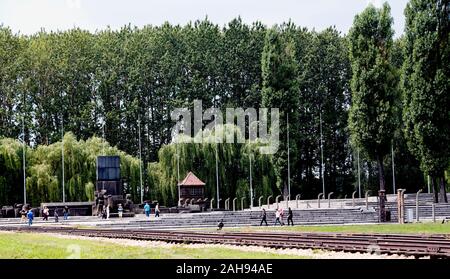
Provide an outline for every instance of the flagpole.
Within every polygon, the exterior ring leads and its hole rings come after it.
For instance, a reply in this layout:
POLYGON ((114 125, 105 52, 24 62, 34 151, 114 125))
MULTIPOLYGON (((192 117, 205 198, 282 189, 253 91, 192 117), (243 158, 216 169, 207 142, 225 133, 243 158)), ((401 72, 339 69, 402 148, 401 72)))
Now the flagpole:
POLYGON ((214 118, 215 126, 215 134, 216 146, 215 150, 216 168, 216 179, 217 203, 217 208, 221 207, 220 206, 220 201, 219 188, 219 184, 218 167, 218 151, 217 134, 217 128, 216 121, 217 115, 215 115, 215 120, 214 118))
POLYGON ((393 194, 397 193, 396 192, 395 175, 395 167, 394 156, 394 152, 393 143, 391 148, 392 158, 392 171, 393 187, 393 194))
POLYGON ((287 115, 287 153, 288 167, 287 172, 288 170, 288 200, 290 200, 291 196, 290 178, 290 153, 289 130, 289 121, 288 112, 287 115))
POLYGON ((23 190, 24 194, 24 206, 27 202, 26 197, 26 160, 25 156, 26 158, 25 152, 26 154, 26 148, 25 133, 24 126, 25 128, 24 120, 24 116, 23 114, 22 121, 22 127, 23 139, 22 137, 23 143, 23 178, 24 186, 23 190))
POLYGON ((61 144, 62 148, 61 147, 62 161, 62 185, 63 205, 65 202, 65 181, 64 164, 64 117, 62 114, 62 140, 61 144))
POLYGON ((322 180, 323 194, 323 198, 325 198, 325 189, 324 176, 324 172, 323 155, 323 141, 322 126, 322 122, 321 111, 320 113, 320 139, 321 157, 321 168, 322 180))
POLYGON ((142 169, 142 160, 141 143, 141 138, 140 119, 140 115, 138 118, 138 126, 139 144, 139 150, 140 168, 140 184, 141 200, 141 204, 143 204, 143 195, 144 191, 143 186, 142 169))
POLYGON ((358 184, 359 198, 361 198, 361 188, 360 171, 360 152, 358 147, 357 154, 357 161, 358 167, 357 165, 358 177, 358 184))
POLYGON ((250 210, 253 206, 253 195, 252 178, 252 155, 250 152, 249 159, 250 175, 250 210))
POLYGON ((177 165, 177 177, 178 195, 178 206, 181 206, 181 201, 180 203, 181 198, 180 187, 179 182, 180 184, 180 174, 179 163, 180 157, 178 149, 178 142, 177 144, 178 137, 176 137, 175 140, 176 149, 177 165))

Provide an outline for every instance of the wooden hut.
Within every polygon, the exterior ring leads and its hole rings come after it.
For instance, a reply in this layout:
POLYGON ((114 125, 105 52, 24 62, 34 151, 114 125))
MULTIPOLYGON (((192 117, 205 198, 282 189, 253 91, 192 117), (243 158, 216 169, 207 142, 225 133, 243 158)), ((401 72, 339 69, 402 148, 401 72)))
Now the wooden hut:
POLYGON ((182 201, 186 201, 187 199, 196 201, 200 199, 202 200, 204 199, 205 187, 206 184, 191 172, 189 172, 185 178, 179 183, 178 183, 180 194, 180 198, 182 201))

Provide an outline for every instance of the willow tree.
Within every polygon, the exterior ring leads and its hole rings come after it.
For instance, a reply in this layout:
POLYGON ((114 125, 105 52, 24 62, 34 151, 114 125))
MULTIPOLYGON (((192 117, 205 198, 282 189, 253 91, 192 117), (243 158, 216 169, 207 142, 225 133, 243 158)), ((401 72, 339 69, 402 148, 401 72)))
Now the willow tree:
POLYGON ((439 201, 438 194, 440 184, 441 201, 447 202, 445 187, 445 170, 449 167, 450 149, 450 78, 450 26, 449 21, 450 5, 449 1, 410 0, 405 10, 406 21, 405 38, 405 60, 403 66, 402 84, 404 105, 403 118, 405 125, 404 131, 409 149, 420 162, 420 166, 423 172, 430 176, 433 186, 435 203, 439 201))
MULTIPOLYGON (((5 138, 7 139, 0 139, 0 205, 3 205, 17 203, 23 201, 23 164, 22 166, 23 145, 19 141, 5 138)), ((29 153, 29 149, 27 148, 27 153, 29 153)))
MULTIPOLYGON (((383 161, 384 156, 388 153, 396 123, 395 119, 396 113, 395 100, 397 96, 397 89, 398 79, 391 63, 391 52, 393 41, 392 19, 389 6, 386 2, 380 10, 370 5, 360 14, 355 17, 353 25, 349 33, 350 57, 352 71, 353 75, 351 80, 352 100, 349 117, 349 126, 352 139, 356 145, 366 152, 370 159, 377 161, 378 169, 380 196, 385 190, 385 179, 383 161)), ((384 198, 380 198, 380 220, 385 221, 384 198)))
MULTIPOLYGON (((223 201, 227 198, 244 197, 248 202, 249 194, 249 182, 248 155, 250 151, 254 154, 253 167, 253 176, 254 196, 262 195, 267 196, 272 194, 275 179, 269 155, 258 153, 258 143, 238 143, 234 144, 226 143, 212 143, 215 136, 213 131, 205 130, 198 133, 203 133, 204 142, 195 144, 194 138, 184 136, 174 143, 163 146, 158 153, 160 161, 148 164, 148 183, 152 189, 153 197, 165 204, 177 204, 177 190, 178 177, 177 170, 178 165, 181 181, 189 171, 193 171, 196 175, 206 183, 205 190, 206 197, 216 197, 216 186, 215 160, 216 147, 219 160, 219 186, 220 195, 223 201)), ((218 137, 224 137, 229 133, 237 133, 241 131, 233 125, 228 124, 216 126, 218 137)))

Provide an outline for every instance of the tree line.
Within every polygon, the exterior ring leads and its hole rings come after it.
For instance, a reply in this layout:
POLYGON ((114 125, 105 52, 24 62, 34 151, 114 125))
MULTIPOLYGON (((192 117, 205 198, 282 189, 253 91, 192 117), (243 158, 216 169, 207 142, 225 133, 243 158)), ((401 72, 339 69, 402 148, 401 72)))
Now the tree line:
MULTIPOLYGON (((30 36, 15 34, 7 27, 0 28, 0 137, 15 139, 22 137, 32 151, 60 144, 62 130, 73 133, 73 142, 89 142, 102 137, 112 146, 136 158, 139 150, 138 133, 141 128, 146 197, 159 199, 166 203, 175 203, 177 179, 191 170, 207 183, 207 194, 215 194, 214 148, 219 148, 221 192, 231 195, 248 196, 248 151, 252 143, 230 146, 226 145, 172 144, 171 129, 174 124, 169 114, 176 107, 193 107, 193 100, 202 100, 204 107, 280 108, 280 149, 273 157, 255 155, 254 187, 264 195, 287 192, 287 120, 289 116, 291 196, 300 193, 305 197, 316 197, 322 190, 322 175, 327 191, 341 197, 350 196, 357 186, 357 153, 361 164, 361 182, 363 189, 376 191, 379 187, 378 175, 384 172, 384 188, 391 189, 392 175, 379 166, 390 169, 392 163, 387 153, 393 148, 398 186, 413 191, 425 187, 427 174, 431 176, 433 184, 445 183, 443 170, 448 169, 450 155, 443 151, 438 168, 428 170, 429 162, 437 160, 435 151, 430 152, 429 136, 437 143, 430 146, 435 150, 448 150, 448 105, 448 68, 444 68, 448 61, 448 20, 444 22, 429 52, 441 51, 429 60, 430 65, 438 56, 441 60, 427 78, 405 74, 418 69, 413 63, 426 63, 416 57, 417 39, 429 34, 414 23, 418 15, 444 19, 442 14, 417 13, 428 7, 425 1, 411 1, 406 11, 407 23, 405 36, 393 40, 389 10, 385 7, 384 21, 377 21, 378 9, 370 7, 358 17, 372 17, 372 22, 386 25, 376 27, 356 18, 352 31, 346 37, 332 27, 320 32, 300 27, 290 21, 270 28, 258 22, 248 25, 238 17, 222 28, 206 19, 182 26, 168 24, 140 28, 125 26, 116 31, 108 29, 92 33, 77 28, 66 31, 50 32, 42 31, 30 36), (425 119, 416 109, 407 110, 410 100, 416 106, 423 103, 423 89, 427 83, 435 84, 442 94, 436 94, 435 87, 426 89, 434 99, 433 107, 426 103, 429 118, 425 119), (181 174, 177 174, 177 154, 180 154, 181 174), (434 133, 422 138, 430 129, 434 133), (371 102, 377 109, 369 109, 371 102), (22 122, 26 130, 22 136, 22 122), (424 126, 439 124, 437 128, 424 126)), ((21 160, 11 165, 6 151, 20 155, 22 151, 7 146, 18 145, 2 139, 0 150, 0 192, 23 188, 21 160)), ((62 159, 55 154, 52 163, 47 163, 39 172, 55 176, 39 182, 59 190, 45 198, 56 199, 61 187, 57 161, 62 159)), ((91 166, 74 170, 76 193, 85 193, 93 179, 91 166)), ((75 194, 68 200, 83 200, 90 197, 86 194, 75 194)), ((134 201, 138 201, 138 182, 133 180, 134 201)), ((27 165, 27 172, 33 181, 33 165, 27 165)), ((93 151, 87 160, 93 164, 93 151)))

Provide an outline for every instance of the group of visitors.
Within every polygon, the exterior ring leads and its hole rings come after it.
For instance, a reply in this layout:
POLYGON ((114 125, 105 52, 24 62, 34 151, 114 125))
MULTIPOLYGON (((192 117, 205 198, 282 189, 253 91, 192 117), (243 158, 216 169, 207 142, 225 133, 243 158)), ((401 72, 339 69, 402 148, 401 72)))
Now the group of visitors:
MULTIPOLYGON (((110 217, 110 206, 108 205, 103 205, 103 206, 102 210, 100 214, 102 217, 102 219, 109 219, 110 217)), ((123 215, 124 208, 123 208, 122 204, 118 204, 117 210, 119 218, 122 219, 123 215)))
MULTIPOLYGON (((146 217, 150 217, 151 211, 150 205, 149 205, 147 201, 144 206, 144 210, 146 217)), ((155 218, 160 216, 159 213, 160 213, 159 204, 160 203, 156 203, 154 212, 155 214, 155 218)))
MULTIPOLYGON (((279 224, 282 226, 284 225, 284 220, 283 222, 284 214, 284 209, 282 208, 278 208, 275 212, 275 221, 274 225, 275 227, 278 223, 279 224)), ((267 218, 267 214, 265 209, 263 207, 263 211, 262 212, 260 225, 261 227, 264 222, 268 227, 267 218)), ((288 209, 288 214, 287 219, 288 225, 294 225, 293 220, 293 213, 290 207, 288 209)))
MULTIPOLYGON (((22 221, 24 221, 28 220, 28 225, 30 226, 33 224, 34 216, 32 209, 28 209, 23 208, 20 212, 22 221)), ((42 211, 42 220, 44 221, 48 221, 48 217, 50 216, 50 211, 48 207, 44 205, 44 209, 42 211)), ((69 214, 69 209, 66 205, 63 209, 64 220, 68 220, 69 214)), ((58 209, 59 208, 55 207, 54 212, 54 218, 55 222, 59 222, 59 218, 58 209)))

